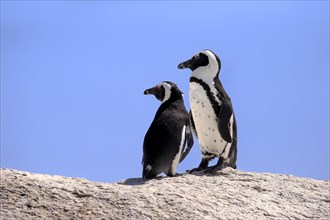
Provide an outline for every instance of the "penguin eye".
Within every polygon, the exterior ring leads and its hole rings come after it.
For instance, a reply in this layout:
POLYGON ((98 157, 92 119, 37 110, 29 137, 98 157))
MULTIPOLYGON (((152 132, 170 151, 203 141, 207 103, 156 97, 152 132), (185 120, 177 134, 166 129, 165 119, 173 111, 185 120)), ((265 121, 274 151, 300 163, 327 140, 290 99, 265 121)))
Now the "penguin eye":
POLYGON ((157 88, 155 89, 160 90, 161 86, 159 85, 155 87, 157 88))
POLYGON ((199 59, 199 55, 195 55, 194 58, 195 59, 199 59))

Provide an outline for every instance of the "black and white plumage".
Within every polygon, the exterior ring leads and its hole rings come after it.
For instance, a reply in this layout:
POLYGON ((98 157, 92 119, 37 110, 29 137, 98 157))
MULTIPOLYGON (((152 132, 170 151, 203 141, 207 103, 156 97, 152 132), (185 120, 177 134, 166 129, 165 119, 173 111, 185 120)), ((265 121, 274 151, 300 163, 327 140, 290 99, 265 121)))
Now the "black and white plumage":
POLYGON ((143 146, 143 157, 142 162, 143 168, 142 177, 148 179, 152 178, 163 172, 169 176, 174 176, 178 165, 187 155, 193 145, 193 137, 191 131, 189 116, 184 104, 182 93, 174 83, 167 81, 165 81, 152 88, 145 90, 143 94, 153 94, 157 99, 161 101, 161 105, 157 111, 155 117, 148 130, 145 136, 143 146), (184 150, 185 146, 187 146, 185 152, 184 150))
POLYGON ((228 96, 219 79, 219 74, 221 67, 221 62, 217 55, 209 50, 203 50, 195 55, 190 59, 177 65, 179 69, 190 68, 192 72, 190 79, 190 83, 189 96, 191 109, 190 114, 191 122, 194 133, 198 139, 202 155, 202 160, 198 168, 192 169, 190 172, 206 169, 206 171, 213 172, 217 170, 222 169, 228 166, 236 169, 237 151, 237 127, 234 113, 230 97, 228 96), (220 157, 216 165, 212 167, 208 167, 209 161, 216 157, 220 157))

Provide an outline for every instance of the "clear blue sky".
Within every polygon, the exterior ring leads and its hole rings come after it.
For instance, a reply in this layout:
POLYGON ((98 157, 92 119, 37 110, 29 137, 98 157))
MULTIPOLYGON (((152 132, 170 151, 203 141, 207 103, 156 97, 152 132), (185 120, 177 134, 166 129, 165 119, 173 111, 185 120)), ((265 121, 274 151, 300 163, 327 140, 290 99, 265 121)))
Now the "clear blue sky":
MULTIPOLYGON (((329 179, 329 1, 277 1, 171 2, 119 2, 105 1, 91 2, 19 1, 1 1, 1 167, 18 169, 32 172, 85 178, 96 181, 109 182, 141 176, 142 147, 144 136, 160 103, 153 97, 143 95, 143 90, 165 80, 175 81, 184 93, 185 106, 189 109, 188 91, 190 71, 177 69, 177 65, 198 51, 207 48, 213 50, 222 60, 221 81, 232 99, 238 123, 238 169, 248 171, 280 173, 319 179, 329 179)), ((199 164, 201 157, 197 139, 193 149, 178 169, 180 173, 199 164)))

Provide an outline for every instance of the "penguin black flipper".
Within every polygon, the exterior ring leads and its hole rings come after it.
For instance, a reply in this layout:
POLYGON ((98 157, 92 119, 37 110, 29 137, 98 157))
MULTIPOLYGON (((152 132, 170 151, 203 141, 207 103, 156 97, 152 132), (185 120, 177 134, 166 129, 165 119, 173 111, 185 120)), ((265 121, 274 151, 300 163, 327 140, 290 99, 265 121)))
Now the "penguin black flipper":
POLYGON ((181 157, 179 162, 181 163, 183 161, 190 151, 194 143, 193 137, 191 129, 191 127, 189 124, 186 128, 185 135, 185 141, 184 146, 186 149, 184 150, 183 148, 182 152, 181 157))
POLYGON ((220 99, 222 103, 218 115, 218 127, 221 135, 223 139, 229 143, 233 142, 232 141, 232 138, 230 132, 230 119, 233 113, 231 102, 230 98, 229 97, 225 91, 219 79, 217 77, 215 80, 215 86, 219 92, 219 99, 220 99))
POLYGON ((230 108, 226 104, 222 104, 218 117, 218 125, 220 133, 222 138, 229 143, 233 142, 232 141, 232 138, 230 134, 230 121, 229 121, 232 114, 232 112, 230 108))

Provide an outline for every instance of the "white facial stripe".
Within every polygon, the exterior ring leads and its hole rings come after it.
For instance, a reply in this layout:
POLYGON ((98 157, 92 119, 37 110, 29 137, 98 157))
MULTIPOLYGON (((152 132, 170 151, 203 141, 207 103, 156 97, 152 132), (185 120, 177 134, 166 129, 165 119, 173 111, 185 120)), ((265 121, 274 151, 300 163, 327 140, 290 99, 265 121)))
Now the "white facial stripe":
POLYGON ((163 101, 162 99, 162 103, 163 103, 169 99, 171 95, 171 90, 172 86, 167 83, 164 82, 159 85, 162 85, 165 90, 165 95, 163 101))
POLYGON ((208 56, 209 60, 209 65, 208 63, 209 68, 215 70, 213 71, 217 72, 219 71, 218 66, 218 62, 215 56, 212 52, 208 50, 205 50, 200 52, 203 53, 208 56))
POLYGON ((204 50, 199 53, 204 53, 206 55, 210 58, 212 59, 210 60, 215 60, 216 62, 216 58, 212 52, 208 50, 204 50))
POLYGON ((207 83, 212 83, 214 78, 218 72, 219 70, 218 62, 215 56, 211 51, 207 50, 202 50, 197 54, 202 53, 208 56, 209 60, 209 64, 207 66, 203 66, 199 67, 192 72, 192 76, 202 80, 207 83))

